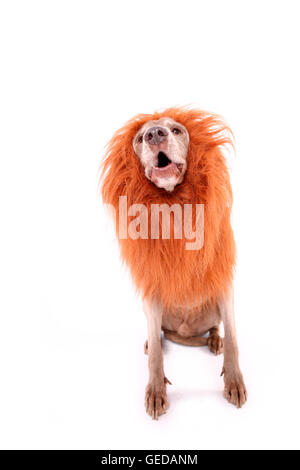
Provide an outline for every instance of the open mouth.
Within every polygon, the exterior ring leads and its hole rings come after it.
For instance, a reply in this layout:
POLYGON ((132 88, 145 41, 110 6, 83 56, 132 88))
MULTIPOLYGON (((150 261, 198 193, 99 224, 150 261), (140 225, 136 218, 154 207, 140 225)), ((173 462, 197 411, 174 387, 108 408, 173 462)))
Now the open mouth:
POLYGON ((158 162, 157 167, 160 168, 165 168, 167 166, 171 163, 172 163, 171 161, 164 152, 160 151, 158 155, 158 162))
POLYGON ((181 172, 183 165, 181 164, 177 164, 174 162, 172 162, 164 152, 160 151, 158 154, 157 166, 154 166, 152 170, 152 178, 164 178, 174 176, 178 176, 181 172))

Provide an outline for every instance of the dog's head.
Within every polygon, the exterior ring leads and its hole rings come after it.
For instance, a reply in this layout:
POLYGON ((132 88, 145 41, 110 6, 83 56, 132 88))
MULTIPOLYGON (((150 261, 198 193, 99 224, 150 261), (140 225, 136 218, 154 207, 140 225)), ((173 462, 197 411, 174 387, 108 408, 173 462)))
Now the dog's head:
MULTIPOLYGON (((163 201, 184 200, 189 203, 192 198, 206 202, 208 189, 215 194, 225 194, 224 187, 224 180, 229 182, 225 160, 220 150, 220 146, 231 143, 230 129, 219 116, 203 111, 181 107, 176 107, 152 114, 139 114, 129 121, 115 133, 108 145, 106 155, 102 167, 102 193, 104 202, 111 204, 118 210, 119 196, 126 196, 131 204, 138 202, 147 203, 163 201)), ((227 194, 231 193, 229 188, 227 194)))
POLYGON ((143 165, 146 177, 158 187, 163 188, 167 191, 173 191, 176 185, 180 184, 183 180, 187 165, 187 158, 189 142, 189 134, 185 126, 169 117, 164 117, 159 119, 147 121, 138 131, 134 137, 133 142, 133 149, 143 165))

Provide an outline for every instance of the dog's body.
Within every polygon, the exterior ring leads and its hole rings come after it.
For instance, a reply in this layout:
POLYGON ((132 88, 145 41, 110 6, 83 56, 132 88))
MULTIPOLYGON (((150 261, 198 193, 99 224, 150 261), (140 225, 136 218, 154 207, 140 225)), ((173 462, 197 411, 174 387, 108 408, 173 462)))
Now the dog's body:
MULTIPOLYGON (((225 133, 229 130, 219 118, 200 111, 173 108, 153 115, 139 115, 131 121, 114 136, 110 143, 103 170, 104 178, 102 193, 105 202, 113 205, 116 210, 118 234, 120 217, 119 196, 126 196, 129 206, 137 206, 147 225, 146 236, 136 237, 119 237, 121 255, 128 265, 137 288, 143 295, 148 328, 148 339, 146 347, 149 357, 149 383, 146 390, 146 410, 155 419, 167 410, 166 386, 167 380, 164 373, 161 343, 161 332, 163 328, 166 338, 182 344, 198 346, 207 344, 213 353, 220 354, 223 350, 223 341, 219 335, 219 325, 223 320, 225 333, 224 344, 224 367, 225 395, 228 400, 239 407, 243 405, 247 397, 242 375, 239 368, 234 322, 232 281, 235 258, 235 246, 230 220, 232 200, 230 181, 224 157, 221 150, 221 146, 232 141, 225 133), (168 239, 162 237, 163 229, 159 221, 159 236, 148 237, 149 227, 153 228, 152 207, 157 204, 172 208, 173 221, 175 228, 176 208, 182 208, 188 205, 204 204, 204 219, 203 228, 204 242, 200 249, 187 249, 187 242, 191 239, 185 234, 180 239, 174 227, 168 239), (202 336, 208 332, 208 338, 202 336)), ((198 227, 197 215, 192 215, 191 227, 198 227)), ((133 211, 128 214, 128 225, 132 219, 133 211)))

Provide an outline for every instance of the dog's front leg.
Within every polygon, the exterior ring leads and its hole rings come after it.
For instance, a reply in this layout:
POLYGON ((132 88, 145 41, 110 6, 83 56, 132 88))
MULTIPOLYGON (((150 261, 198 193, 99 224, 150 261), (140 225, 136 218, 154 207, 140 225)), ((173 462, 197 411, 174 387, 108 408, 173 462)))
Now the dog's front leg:
POLYGON ((166 383, 170 383, 166 378, 164 374, 162 349, 161 340, 162 312, 162 308, 155 302, 144 301, 143 307, 147 319, 148 337, 148 353, 149 381, 146 388, 145 401, 146 412, 154 419, 158 419, 159 416, 166 412, 169 405, 166 393, 166 383))
POLYGON ((225 398, 231 403, 239 408, 247 401, 247 393, 242 374, 240 370, 238 356, 238 349, 235 326, 234 313, 233 288, 231 287, 229 291, 220 299, 219 306, 222 319, 224 326, 224 364, 222 374, 224 374, 224 382, 225 386, 224 393, 225 398))

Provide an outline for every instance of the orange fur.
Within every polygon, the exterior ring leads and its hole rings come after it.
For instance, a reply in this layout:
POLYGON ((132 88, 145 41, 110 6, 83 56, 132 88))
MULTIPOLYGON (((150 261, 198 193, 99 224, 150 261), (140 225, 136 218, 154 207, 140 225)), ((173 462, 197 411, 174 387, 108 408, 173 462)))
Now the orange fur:
POLYGON ((229 175, 222 150, 223 144, 232 144, 231 131, 218 116, 201 111, 182 108, 171 108, 152 115, 141 114, 131 120, 114 135, 109 144, 102 170, 102 194, 104 202, 111 204, 115 207, 118 222, 118 210, 119 196, 127 196, 128 204, 141 203, 150 208, 151 203, 186 204, 204 204, 204 247, 197 251, 189 251, 185 249, 186 240, 166 239, 151 240, 133 239, 119 240, 121 255, 130 269, 135 285, 145 298, 161 300, 165 308, 170 308, 188 303, 215 302, 220 294, 224 292, 232 279, 235 260, 235 245, 230 220, 232 197, 229 175), (167 116, 185 126, 189 133, 190 141, 187 159, 188 166, 183 182, 170 192, 158 188, 145 177, 143 168, 132 147, 133 137, 141 126, 148 120, 155 120, 167 116))

